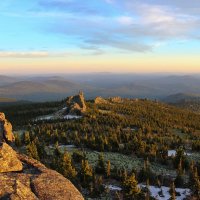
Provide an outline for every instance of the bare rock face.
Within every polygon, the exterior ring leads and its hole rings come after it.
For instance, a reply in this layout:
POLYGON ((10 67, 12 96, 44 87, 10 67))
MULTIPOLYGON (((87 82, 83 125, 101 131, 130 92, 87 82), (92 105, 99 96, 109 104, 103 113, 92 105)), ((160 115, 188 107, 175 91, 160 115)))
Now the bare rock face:
POLYGON ((110 98, 110 101, 113 103, 122 103, 123 101, 124 100, 120 97, 114 97, 110 98))
POLYGON ((76 200, 83 200, 84 198, 71 182, 55 171, 48 169, 43 165, 39 162, 24 155, 19 154, 18 156, 19 160, 23 163, 23 171, 19 172, 12 172, 0 173, 0 199, 17 200, 76 200))
POLYGON ((109 102, 105 99, 101 97, 96 97, 94 101, 95 104, 105 104, 109 102))
POLYGON ((17 154, 16 153, 8 144, 4 143, 1 145, 0 146, 0 172, 6 172, 17 171, 21 171, 23 167, 21 161, 17 158, 17 154))
POLYGON ((75 96, 71 96, 67 98, 66 103, 67 108, 68 108, 67 110, 68 114, 75 115, 79 115, 84 113, 85 111, 86 113, 87 106, 86 108, 85 100, 83 92, 80 92, 79 94, 75 96))
POLYGON ((9 121, 5 118, 5 114, 4 113, 0 113, 0 141, 1 143, 4 139, 7 143, 11 143, 15 141, 15 139, 14 135, 12 131, 12 126, 10 122, 7 122, 9 121))

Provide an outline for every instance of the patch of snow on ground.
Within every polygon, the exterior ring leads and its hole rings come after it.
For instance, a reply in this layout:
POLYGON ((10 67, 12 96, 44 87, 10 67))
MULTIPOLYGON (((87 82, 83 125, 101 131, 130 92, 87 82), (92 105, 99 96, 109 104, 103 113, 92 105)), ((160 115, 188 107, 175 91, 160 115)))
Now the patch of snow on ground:
POLYGON ((111 185, 105 185, 105 187, 109 189, 111 191, 121 191, 122 189, 122 188, 117 186, 111 185))
POLYGON ((57 147, 62 148, 75 148, 75 145, 60 145, 57 147))
MULTIPOLYGON (((149 186, 149 191, 150 189, 151 196, 158 200, 168 200, 171 196, 169 192, 170 188, 168 187, 162 186, 161 188, 160 188, 153 186, 149 186), (163 194, 163 197, 159 196, 159 191, 160 193, 162 187, 163 194)), ((176 200, 183 200, 187 197, 186 196, 190 195, 190 189, 186 188, 185 189, 181 188, 176 188, 176 192, 180 193, 180 196, 176 196, 176 200)), ((145 187, 147 186, 141 185, 139 186, 141 187, 145 187)))
MULTIPOLYGON (((70 149, 71 148, 75 148, 75 145, 59 145, 58 148, 66 148, 70 149)), ((56 147, 53 145, 49 145, 49 149, 50 148, 52 149, 56 147)))
POLYGON ((73 115, 66 115, 65 114, 64 119, 77 119, 81 118, 81 116, 73 115))
MULTIPOLYGON (((168 150, 168 157, 175 156, 176 154, 176 150, 168 150)), ((184 151, 184 155, 189 156, 191 156, 193 154, 185 152, 184 151)))
POLYGON ((176 150, 168 150, 168 157, 175 156, 176 154, 176 150))
POLYGON ((42 116, 37 118, 37 120, 48 120, 53 119, 53 116, 52 115, 48 115, 46 116, 42 116))

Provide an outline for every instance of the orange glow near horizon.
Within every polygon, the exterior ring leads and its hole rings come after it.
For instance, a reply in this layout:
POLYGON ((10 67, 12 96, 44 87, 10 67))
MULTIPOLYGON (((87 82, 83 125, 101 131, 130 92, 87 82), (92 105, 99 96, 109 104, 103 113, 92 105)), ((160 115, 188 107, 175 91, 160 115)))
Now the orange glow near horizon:
POLYGON ((39 58, 4 58, 0 60, 1 73, 14 74, 28 74, 35 73, 39 74, 50 73, 78 73, 101 72, 109 72, 124 73, 128 72, 137 73, 146 73, 167 72, 174 73, 172 72, 192 73, 196 73, 200 72, 200 59, 198 55, 186 56, 177 56, 147 55, 143 55, 135 57, 125 56, 113 56, 81 56, 68 58, 64 57, 60 58, 53 57, 39 58))

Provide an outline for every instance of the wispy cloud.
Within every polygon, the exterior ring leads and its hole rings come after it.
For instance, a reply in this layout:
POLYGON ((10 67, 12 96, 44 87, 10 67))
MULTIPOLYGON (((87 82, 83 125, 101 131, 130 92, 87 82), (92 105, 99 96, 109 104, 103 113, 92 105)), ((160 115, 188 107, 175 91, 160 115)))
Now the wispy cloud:
POLYGON ((63 57, 67 56, 72 55, 72 54, 64 52, 58 53, 43 51, 25 51, 21 52, 17 51, 0 51, 0 57, 3 58, 39 58, 56 57, 63 57))
POLYGON ((7 51, 0 51, 0 57, 11 57, 22 58, 26 58, 41 57, 47 57, 49 56, 48 52, 42 52, 44 51, 38 52, 40 51, 36 52, 37 51, 33 52, 23 52, 7 51))
MULTIPOLYGON (((57 21, 52 29, 55 32, 63 34, 67 37, 78 37, 80 41, 79 47, 87 46, 95 48, 102 53, 104 48, 107 47, 133 52, 141 52, 152 51, 155 46, 154 43, 162 42, 163 40, 186 39, 190 37, 194 38, 194 33, 197 28, 200 28, 199 19, 195 16, 179 12, 176 12, 177 7, 172 7, 168 4, 158 3, 161 1, 155 1, 151 4, 148 4, 148 1, 139 2, 139 1, 126 0, 122 1, 116 0, 96 0, 96 7, 94 2, 88 1, 81 2, 76 0, 40 0, 40 5, 53 9, 66 10, 66 12, 74 12, 79 13, 72 17, 66 18, 62 21, 57 21), (104 3, 103 2, 116 9, 118 13, 111 16, 107 16, 105 11, 99 10, 97 5, 104 3)), ((176 6, 180 5, 180 1, 175 1, 176 6)))
MULTIPOLYGON (((151 52, 156 48, 162 47, 168 44, 168 41, 179 40, 191 40, 199 38, 200 22, 200 16, 196 14, 196 10, 200 10, 200 1, 191 0, 190 2, 185 0, 171 0, 167 1, 151 0, 138 1, 128 0, 94 0, 96 1, 87 0, 83 1, 79 0, 37 0, 37 5, 35 9, 30 9, 23 12, 9 12, 7 11, 1 12, 1 15, 9 15, 15 17, 25 17, 38 18, 37 21, 42 21, 39 28, 43 29, 41 34, 45 34, 51 37, 61 37, 66 44, 66 48, 69 41, 75 48, 84 50, 86 54, 90 53, 93 55, 101 55, 105 53, 107 49, 111 48, 115 51, 136 52, 151 52), (154 45, 162 43, 164 45, 154 45)), ((47 52, 31 52, 27 53, 7 52, 0 52, 1 57, 11 56, 16 57, 36 57, 55 56, 55 54, 47 52)), ((29 19, 35 21, 37 20, 31 19, 29 19)))

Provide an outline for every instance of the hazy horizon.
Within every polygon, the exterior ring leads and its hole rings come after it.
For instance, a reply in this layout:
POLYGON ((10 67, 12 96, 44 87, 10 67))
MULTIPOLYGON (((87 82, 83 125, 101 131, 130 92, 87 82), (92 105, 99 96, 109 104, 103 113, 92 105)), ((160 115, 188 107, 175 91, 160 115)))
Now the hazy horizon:
POLYGON ((61 77, 72 76, 76 76, 95 75, 123 75, 147 77, 156 77, 179 76, 181 77, 186 76, 200 76, 200 71, 199 73, 195 73, 173 72, 142 72, 108 72, 97 72, 93 71, 95 72, 72 72, 66 73, 68 72, 62 73, 57 72, 47 73, 32 73, 28 72, 8 73, 10 72, 4 73, 0 73, 0 76, 17 77, 52 77, 57 76, 61 77))

